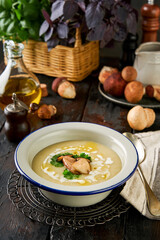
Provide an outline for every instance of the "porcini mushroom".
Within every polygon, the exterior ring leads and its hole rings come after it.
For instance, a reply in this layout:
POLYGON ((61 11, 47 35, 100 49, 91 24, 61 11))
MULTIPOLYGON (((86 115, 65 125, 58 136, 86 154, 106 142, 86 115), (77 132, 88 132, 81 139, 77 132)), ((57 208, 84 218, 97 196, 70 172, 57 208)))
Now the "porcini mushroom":
POLYGON ((106 92, 113 96, 119 97, 123 96, 125 87, 127 83, 121 76, 122 75, 118 72, 114 73, 113 73, 104 81, 103 85, 105 92, 106 92))
POLYGON ((154 123, 155 119, 155 113, 153 109, 145 108, 139 105, 138 105, 134 107, 128 112, 127 119, 127 120, 129 124, 132 129, 141 131, 142 130, 149 127, 154 123))
POLYGON ((89 161, 87 159, 83 158, 78 158, 76 162, 73 163, 72 167, 80 173, 83 174, 87 174, 91 171, 91 167, 89 161))
POLYGON ((53 91, 58 93, 61 97, 69 99, 74 99, 76 96, 76 90, 74 85, 65 78, 63 77, 59 77, 61 78, 57 78, 53 81, 52 85, 52 89, 53 91))
POLYGON ((158 85, 147 85, 145 89, 146 89, 146 95, 151 98, 154 98, 158 101, 160 101, 160 86, 158 85))
POLYGON ((142 98, 145 92, 145 88, 144 88, 142 83, 138 81, 131 81, 133 82, 129 82, 126 86, 124 90, 124 95, 127 101, 131 103, 138 103, 142 98))
POLYGON ((136 80, 137 76, 137 72, 135 68, 131 66, 127 66, 124 68, 123 69, 121 73, 122 76, 125 81, 129 82, 135 80, 136 80))
POLYGON ((65 165, 68 170, 74 174, 79 174, 79 173, 73 166, 73 165, 76 161, 76 159, 70 156, 66 156, 68 155, 64 156, 63 156, 62 160, 64 165, 65 165))
POLYGON ((104 66, 101 70, 99 74, 99 81, 103 84, 106 79, 113 73, 116 72, 118 72, 118 69, 107 66, 104 66))

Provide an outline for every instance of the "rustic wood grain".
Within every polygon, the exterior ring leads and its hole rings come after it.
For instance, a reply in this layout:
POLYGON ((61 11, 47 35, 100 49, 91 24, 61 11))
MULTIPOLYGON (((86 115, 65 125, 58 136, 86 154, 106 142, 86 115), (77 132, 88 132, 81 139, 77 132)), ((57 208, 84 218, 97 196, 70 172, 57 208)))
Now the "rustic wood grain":
MULTIPOLYGON (((4 240, 11 239, 21 240, 24 239, 37 239, 42 240, 48 239, 50 227, 37 222, 32 221, 26 217, 16 209, 8 198, 6 190, 7 190, 7 183, 10 175, 15 168, 14 159, 14 152, 17 145, 16 143, 11 143, 7 140, 3 128, 0 134, 0 180, 1 184, 0 191, 0 213, 1 217, 0 226, 0 239, 4 240)), ((77 92, 76 99, 72 100, 67 99, 63 99, 57 94, 51 90, 51 85, 54 78, 47 77, 42 75, 38 77, 42 83, 47 83, 49 95, 41 100, 42 103, 51 104, 55 105, 57 108, 57 113, 55 117, 50 120, 43 120, 39 119, 36 115, 29 115, 28 117, 29 123, 30 121, 32 132, 38 128, 48 125, 61 122, 74 121, 81 121, 84 107, 88 96, 88 92, 91 82, 89 78, 86 79, 83 84, 79 83, 75 84, 77 92)), ((0 110, 0 125, 2 129, 5 119, 2 109, 0 110)))
POLYGON ((151 240, 149 239, 157 240, 159 239, 160 229, 160 222, 155 220, 151 220, 146 218, 139 213, 138 211, 133 208, 131 208, 129 212, 126 214, 127 216, 125 230, 125 240, 131 240, 129 239, 136 240, 144 240, 146 239, 151 240))
MULTIPOLYGON (((63 122, 76 121, 91 122, 109 127, 120 132, 131 131, 126 118, 129 108, 124 107, 110 102, 102 96, 98 91, 98 77, 97 72, 95 72, 83 81, 75 84, 77 95, 74 100, 64 99, 50 89, 54 78, 43 75, 37 75, 41 83, 47 83, 49 95, 41 100, 41 103, 54 104, 57 109, 57 114, 50 120, 41 120, 35 115, 31 114, 27 117, 31 125, 31 130, 33 131, 41 127, 52 124, 63 122)), ((7 183, 10 175, 15 168, 14 159, 14 152, 17 145, 16 143, 10 143, 6 138, 3 127, 5 119, 3 112, 0 109, 0 240, 26 240, 30 239, 37 240, 49 240, 51 227, 31 220, 23 215, 11 202, 7 194, 7 183)), ((53 240, 112 240, 151 240, 149 239, 159 240, 160 228, 160 222, 147 219, 141 215, 138 211, 131 207, 127 213, 122 214, 118 217, 101 225, 97 225, 94 227, 87 227, 83 229, 77 230, 55 226, 52 229, 53 240)), ((160 115, 159 108, 156 111, 156 120, 153 126, 147 130, 159 130, 160 115)))
POLYGON ((99 124, 104 125, 111 128, 121 132, 125 131, 129 131, 131 130, 128 124, 126 119, 129 108, 123 108, 120 106, 107 100, 99 93, 98 88, 98 79, 95 79, 95 81, 92 85, 90 89, 88 100, 85 108, 84 113, 82 120, 87 122, 93 122, 99 124))
POLYGON ((7 184, 9 177, 14 169, 15 169, 14 158, 14 152, 16 145, 16 144, 8 142, 8 141, 5 136, 3 130, 0 135, 0 239, 3 240, 17 239, 16 240, 30 239, 45 240, 49 230, 49 228, 47 225, 43 225, 37 222, 34 222, 27 218, 20 212, 17 209, 12 203, 9 199, 8 195, 7 194, 7 184))

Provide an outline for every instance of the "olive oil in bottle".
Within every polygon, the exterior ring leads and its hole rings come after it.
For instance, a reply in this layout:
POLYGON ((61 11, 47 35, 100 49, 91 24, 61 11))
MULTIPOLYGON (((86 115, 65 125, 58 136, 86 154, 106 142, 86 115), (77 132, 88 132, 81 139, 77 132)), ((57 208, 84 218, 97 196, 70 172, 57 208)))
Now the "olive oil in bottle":
POLYGON ((8 104, 12 103, 12 94, 14 93, 17 95, 18 99, 25 103, 28 107, 29 107, 32 102, 39 104, 39 103, 41 99, 41 93, 40 84, 38 78, 33 73, 28 70, 23 61, 22 50, 24 49, 24 45, 21 43, 14 43, 14 42, 10 40, 5 42, 4 48, 5 52, 5 56, 7 57, 7 65, 4 71, 0 76, 0 107, 3 111, 8 104))
POLYGON ((16 93, 17 97, 29 107, 30 103, 32 103, 33 102, 38 104, 40 102, 41 96, 41 91, 39 86, 40 85, 31 78, 28 78, 28 79, 20 77, 16 78, 13 77, 9 79, 7 84, 6 85, 4 93, 1 95, 0 96, 0 108, 3 109, 9 104, 12 102, 12 94, 13 92, 16 93))

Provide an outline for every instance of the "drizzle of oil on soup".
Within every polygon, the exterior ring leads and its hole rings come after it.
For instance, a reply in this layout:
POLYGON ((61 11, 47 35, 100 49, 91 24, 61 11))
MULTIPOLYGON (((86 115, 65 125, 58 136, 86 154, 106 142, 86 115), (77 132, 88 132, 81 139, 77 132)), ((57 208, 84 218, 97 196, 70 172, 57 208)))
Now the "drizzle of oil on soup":
POLYGON ((87 141, 66 141, 60 143, 54 144, 47 147, 40 151, 34 158, 32 164, 32 168, 38 175, 47 180, 55 183, 74 186, 82 186, 96 184, 107 180, 113 177, 119 173, 122 167, 121 161, 117 153, 111 149, 104 145, 95 142, 87 141), (70 180, 65 178, 63 175, 63 171, 67 168, 65 166, 61 167, 57 167, 53 166, 50 162, 51 161, 51 157, 60 153, 64 153, 67 152, 74 154, 86 153, 90 156, 92 160, 90 164, 91 164, 91 170, 89 174, 82 174, 79 178, 70 180))

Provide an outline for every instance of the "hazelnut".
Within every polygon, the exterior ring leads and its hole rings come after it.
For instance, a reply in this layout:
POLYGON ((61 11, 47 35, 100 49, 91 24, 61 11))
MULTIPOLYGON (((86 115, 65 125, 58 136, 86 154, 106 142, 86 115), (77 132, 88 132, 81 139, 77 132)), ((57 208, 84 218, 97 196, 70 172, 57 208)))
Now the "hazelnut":
POLYGON ((141 131, 142 130, 149 127, 154 123, 155 119, 155 113, 153 109, 145 108, 139 105, 138 105, 130 109, 130 110, 127 115, 127 120, 129 124, 132 129, 141 131))
POLYGON ((111 95, 114 96, 118 97, 123 96, 125 87, 127 83, 125 81, 121 76, 122 75, 118 72, 114 73, 112 73, 104 82, 103 86, 105 91, 111 95))
POLYGON ((31 102, 30 107, 31 112, 34 112, 38 110, 39 106, 37 103, 32 103, 31 102))
POLYGON ((142 98, 144 94, 145 90, 145 88, 144 88, 142 83, 138 81, 131 81, 133 82, 129 82, 126 86, 124 91, 124 95, 127 101, 131 103, 138 103, 142 98))
POLYGON ((118 69, 106 66, 104 66, 100 72, 99 76, 99 80, 103 85, 104 82, 112 73, 117 72, 118 72, 118 69))
POLYGON ((49 119, 54 115, 55 115, 57 110, 56 109, 55 107, 51 105, 44 104, 40 106, 37 112, 39 118, 44 119, 49 119))
POLYGON ((137 76, 137 72, 135 68, 131 66, 127 66, 124 68, 123 69, 121 73, 122 76, 125 81, 129 82, 135 80, 136 80, 137 76))

